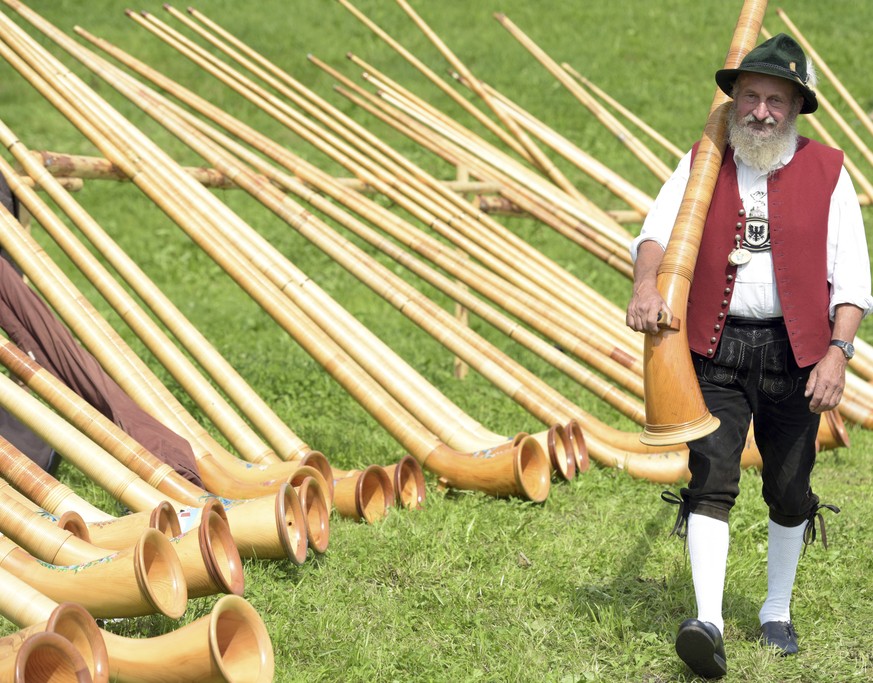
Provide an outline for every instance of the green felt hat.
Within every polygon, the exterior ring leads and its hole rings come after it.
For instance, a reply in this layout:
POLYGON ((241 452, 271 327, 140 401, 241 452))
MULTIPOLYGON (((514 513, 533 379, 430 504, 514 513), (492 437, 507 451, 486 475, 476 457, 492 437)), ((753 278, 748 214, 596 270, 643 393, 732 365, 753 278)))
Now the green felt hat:
POLYGON ((809 77, 807 69, 807 59, 800 45, 788 35, 782 33, 772 37, 750 51, 736 69, 723 69, 716 72, 715 77, 716 82, 722 91, 731 96, 734 84, 740 73, 745 72, 759 73, 784 78, 796 84, 801 92, 804 102, 799 113, 804 114, 815 112, 818 106, 815 94, 808 85, 809 77))

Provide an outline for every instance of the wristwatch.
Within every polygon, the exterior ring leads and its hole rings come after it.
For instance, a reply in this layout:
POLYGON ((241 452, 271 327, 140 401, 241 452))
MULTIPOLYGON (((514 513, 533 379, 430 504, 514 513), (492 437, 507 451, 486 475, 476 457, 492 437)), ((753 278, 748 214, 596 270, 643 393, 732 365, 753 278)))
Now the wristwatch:
POLYGON ((842 350, 844 355, 846 359, 851 359, 854 355, 854 347, 852 343, 841 340, 835 339, 830 341, 830 346, 834 346, 838 347, 842 350))

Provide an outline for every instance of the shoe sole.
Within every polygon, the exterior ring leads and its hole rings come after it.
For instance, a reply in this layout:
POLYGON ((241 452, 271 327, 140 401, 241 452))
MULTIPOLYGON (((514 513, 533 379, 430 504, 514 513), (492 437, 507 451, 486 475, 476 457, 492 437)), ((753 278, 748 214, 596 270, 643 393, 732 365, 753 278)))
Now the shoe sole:
POLYGON ((675 645, 677 654, 694 673, 705 678, 718 678, 724 676, 727 671, 726 662, 724 658, 716 654, 714 642, 708 633, 702 629, 693 627, 687 627, 678 634, 675 645))

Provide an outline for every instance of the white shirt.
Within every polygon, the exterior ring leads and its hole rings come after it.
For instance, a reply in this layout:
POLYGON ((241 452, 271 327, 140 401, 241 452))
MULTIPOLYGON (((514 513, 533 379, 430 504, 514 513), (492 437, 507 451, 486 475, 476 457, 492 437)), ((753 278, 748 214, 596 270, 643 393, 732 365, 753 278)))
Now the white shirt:
MULTIPOLYGON (((842 168, 830 202, 827 244, 827 280, 831 284, 830 315, 832 319, 836 305, 846 303, 862 308, 865 316, 873 310, 869 256, 862 216, 855 189, 846 169, 842 168)), ((756 318, 777 317, 782 315, 770 249, 753 252, 749 262, 738 267, 729 311, 731 315, 756 318)), ((639 245, 644 241, 653 240, 665 250, 678 215, 691 169, 690 152, 683 157, 672 175, 662 187, 645 220, 640 234, 631 244, 631 257, 635 262, 639 245)), ((747 165, 735 154, 739 190, 748 221, 755 219, 767 221, 767 173, 761 173, 747 165)), ((793 157, 793 151, 783 156, 777 168, 787 165, 793 157)))

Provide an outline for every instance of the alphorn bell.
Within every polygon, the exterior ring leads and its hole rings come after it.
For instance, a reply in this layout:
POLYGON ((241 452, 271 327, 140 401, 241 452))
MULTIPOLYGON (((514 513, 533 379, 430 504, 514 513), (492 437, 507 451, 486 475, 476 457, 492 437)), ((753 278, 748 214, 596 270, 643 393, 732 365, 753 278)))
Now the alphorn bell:
MULTIPOLYGON (((23 679, 30 682, 41 680, 34 670, 38 665, 42 672, 51 673, 55 670, 68 670, 70 658, 61 653, 59 658, 57 651, 43 650, 42 653, 48 655, 47 661, 37 662, 32 651, 23 656, 18 653, 23 649, 32 649, 36 643, 30 639, 37 634, 50 633, 64 640, 76 650, 88 674, 87 680, 96 683, 109 683, 108 654, 102 634, 94 618, 80 604, 69 602, 58 604, 51 611, 46 621, 37 616, 45 612, 46 604, 35 606, 25 597, 17 596, 20 601, 28 603, 24 609, 19 609, 21 605, 10 604, 14 600, 7 600, 0 613, 14 623, 23 626, 18 632, 0 639, 0 681, 17 680, 1 672, 12 655, 16 672, 23 667, 28 676, 23 679)), ((75 680, 58 676, 49 680, 75 680)))
POLYGON ((91 683, 92 678, 83 658, 71 643, 57 633, 49 632, 38 632, 28 637, 12 658, 0 658, 0 681, 12 683, 58 683, 62 682, 91 683))
MULTIPOLYGON (((650 445, 669 445, 683 443, 709 434, 719 426, 719 420, 710 414, 702 397, 692 363, 685 317, 689 293, 704 225, 726 146, 726 128, 729 104, 725 95, 720 90, 716 93, 691 171, 679 213, 658 272, 657 288, 673 314, 672 320, 664 320, 658 333, 645 335, 644 350, 644 376, 646 423, 640 441, 650 445)), ((745 54, 752 49, 759 33, 767 5, 767 0, 745 0, 725 62, 725 68, 737 68, 745 54)))

